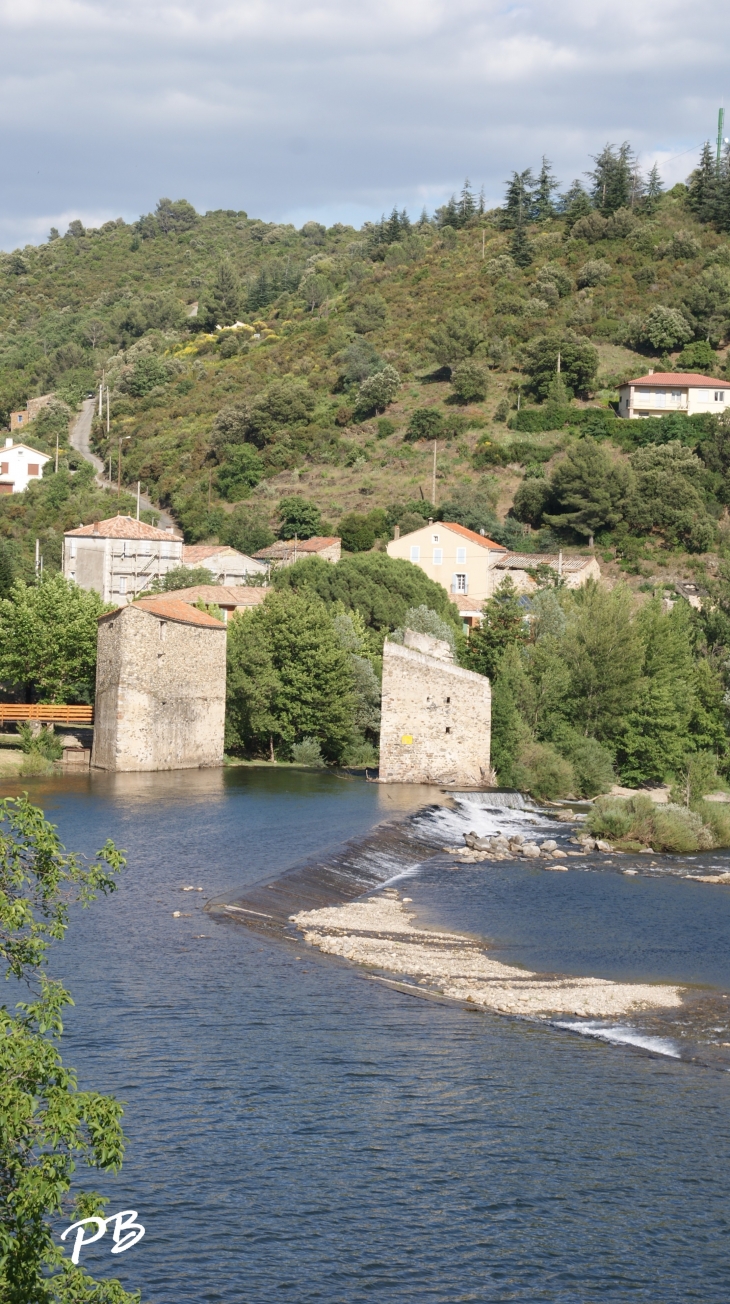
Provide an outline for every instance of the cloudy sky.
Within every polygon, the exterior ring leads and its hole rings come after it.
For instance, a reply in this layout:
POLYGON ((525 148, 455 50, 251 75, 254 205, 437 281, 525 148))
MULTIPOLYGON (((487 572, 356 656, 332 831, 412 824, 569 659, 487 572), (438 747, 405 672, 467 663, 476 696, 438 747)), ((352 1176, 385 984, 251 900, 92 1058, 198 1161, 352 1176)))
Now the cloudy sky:
POLYGON ((718 106, 730 82, 726 69, 730 11, 716 0, 537 0, 511 3, 498 0, 0 0, 2 126, 0 248, 41 241, 52 224, 63 230, 75 216, 90 225, 151 210, 159 196, 186 197, 201 211, 222 207, 277 221, 360 221, 404 204, 414 214, 441 203, 467 176, 496 204, 509 171, 537 164, 546 152, 565 185, 582 172, 606 141, 630 140, 647 166, 657 159, 669 184, 686 176, 702 140, 715 135, 718 106))

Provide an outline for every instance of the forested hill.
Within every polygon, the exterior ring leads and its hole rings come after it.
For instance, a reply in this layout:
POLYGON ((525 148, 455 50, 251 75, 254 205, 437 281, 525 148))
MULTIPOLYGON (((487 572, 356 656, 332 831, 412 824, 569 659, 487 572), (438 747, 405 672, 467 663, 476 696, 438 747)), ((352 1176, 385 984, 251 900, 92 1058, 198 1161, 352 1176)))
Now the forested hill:
POLYGON ((400 212, 362 229, 268 224, 231 209, 199 215, 186 201, 161 200, 155 211, 130 226, 120 219, 91 231, 74 221, 66 234, 0 257, 0 421, 31 397, 53 391, 58 398, 33 425, 31 442, 51 452, 61 432, 61 469, 21 496, 0 499, 5 564, 27 571, 36 535, 51 569, 58 562, 62 529, 116 510, 117 494, 96 490, 74 454, 64 453, 68 423, 82 398, 104 380, 110 391, 111 431, 96 419, 94 444, 116 473, 121 440, 123 481, 172 511, 190 542, 216 537, 250 551, 276 534, 341 532, 349 550, 369 548, 431 514, 435 440, 437 512, 525 549, 585 544, 592 534, 606 562, 650 578, 660 563, 681 568, 724 551, 730 448, 724 423, 707 418, 624 423, 613 415, 617 384, 654 366, 724 376, 730 325, 730 247, 725 218, 727 180, 706 150, 690 182, 662 195, 656 171, 642 182, 627 147, 602 152, 586 189, 576 183, 560 198, 549 168, 513 174, 503 208, 487 212, 468 187, 434 216, 412 222, 400 212))

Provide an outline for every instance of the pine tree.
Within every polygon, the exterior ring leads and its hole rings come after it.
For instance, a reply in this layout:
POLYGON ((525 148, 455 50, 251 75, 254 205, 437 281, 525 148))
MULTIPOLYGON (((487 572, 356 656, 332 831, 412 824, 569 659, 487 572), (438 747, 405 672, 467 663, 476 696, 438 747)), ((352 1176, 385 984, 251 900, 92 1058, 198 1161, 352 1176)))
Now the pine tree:
POLYGON ((457 229, 460 225, 460 216, 456 198, 453 194, 448 202, 437 210, 436 215, 437 223, 440 229, 447 226, 457 229))
POLYGON ((605 217, 613 214, 617 209, 630 206, 632 197, 633 177, 636 166, 634 155, 628 142, 624 142, 617 150, 615 146, 607 144, 599 155, 594 157, 595 169, 587 174, 593 181, 592 196, 594 205, 605 217))
POLYGON ((224 326, 231 325, 237 321, 241 306, 241 287, 235 270, 226 259, 219 263, 213 283, 206 293, 199 316, 204 329, 213 330, 218 325, 224 326))
POLYGON ((701 154, 699 164, 690 176, 686 203, 688 207, 701 223, 709 223, 715 219, 718 199, 718 183, 716 162, 709 142, 705 142, 701 154))
POLYGON ((528 220, 532 210, 532 193, 534 182, 531 170, 529 168, 520 173, 514 172, 508 185, 503 210, 503 221, 505 226, 516 226, 528 220))
POLYGON ((554 215, 555 211, 553 195, 558 188, 558 184, 553 175, 550 161, 543 155, 541 167, 533 197, 533 214, 536 220, 543 221, 554 215))
POLYGON ((533 259, 533 253, 524 224, 521 220, 515 227, 510 245, 510 252, 513 259, 517 266, 524 268, 530 265, 533 259))
POLYGON ((466 178, 461 193, 458 205, 459 219, 461 226, 465 226, 475 214, 476 210, 476 205, 474 197, 470 187, 470 183, 468 178, 466 178))
POLYGON ((471 633, 467 654, 469 667, 479 673, 492 677, 495 673, 503 654, 508 647, 515 645, 520 646, 526 642, 528 634, 525 618, 525 612, 511 578, 507 577, 501 582, 493 597, 484 602, 481 625, 471 633))
POLYGON ((657 163, 655 161, 648 175, 645 187, 643 198, 644 207, 648 213, 654 212, 663 193, 663 187, 657 163))

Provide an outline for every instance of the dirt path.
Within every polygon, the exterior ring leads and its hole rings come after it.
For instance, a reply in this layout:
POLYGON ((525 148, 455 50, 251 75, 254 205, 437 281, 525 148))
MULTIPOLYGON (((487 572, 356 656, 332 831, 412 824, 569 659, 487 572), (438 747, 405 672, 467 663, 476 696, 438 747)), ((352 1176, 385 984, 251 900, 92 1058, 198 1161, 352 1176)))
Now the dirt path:
MULTIPOLYGON (((90 438, 96 398, 84 400, 79 414, 71 429, 70 438, 71 446, 94 467, 96 483, 101 487, 114 489, 115 485, 104 474, 104 462, 92 452, 90 446, 90 438)), ((144 495, 140 495, 140 509, 151 510, 158 514, 160 528, 167 529, 175 526, 174 518, 154 504, 144 495)))

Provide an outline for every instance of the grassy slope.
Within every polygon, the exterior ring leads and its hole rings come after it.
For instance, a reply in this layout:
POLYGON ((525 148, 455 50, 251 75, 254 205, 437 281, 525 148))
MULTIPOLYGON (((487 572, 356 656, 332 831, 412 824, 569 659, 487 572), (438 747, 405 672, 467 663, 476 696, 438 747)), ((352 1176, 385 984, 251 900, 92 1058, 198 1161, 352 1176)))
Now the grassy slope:
MULTIPOLYGON (((296 491, 315 501, 335 525, 342 514, 431 495, 432 445, 402 442, 408 416, 417 406, 443 405, 451 393, 449 383, 429 378, 435 367, 428 341, 431 330, 456 308, 466 308, 482 320, 487 339, 510 341, 510 362, 492 370, 488 399, 460 410, 479 426, 438 449, 438 499, 444 501, 463 484, 482 485, 506 513, 521 476, 517 466, 480 473, 471 464, 474 445, 486 432, 499 441, 507 432, 493 421, 496 405, 525 382, 519 367, 520 344, 549 330, 569 328, 589 337, 599 350, 601 365, 594 402, 606 402, 619 378, 641 373, 659 360, 623 347, 628 320, 658 304, 680 307, 711 255, 729 241, 692 221, 680 197, 667 196, 651 222, 643 218, 639 236, 598 242, 565 240, 560 220, 532 230, 534 261, 526 270, 499 280, 489 261, 508 251, 509 238, 490 217, 459 233, 452 249, 429 227, 409 263, 370 261, 364 235, 346 227, 292 229, 248 221, 240 214, 220 212, 203 217, 191 232, 138 241, 131 226, 108 224, 101 232, 66 238, 4 258, 0 273, 0 401, 6 412, 31 395, 51 388, 75 401, 104 368, 119 380, 122 366, 147 350, 177 359, 177 374, 141 399, 113 390, 111 441, 97 422, 97 446, 103 455, 125 434, 124 478, 130 486, 139 478, 152 497, 164 505, 206 500, 229 512, 216 493, 210 429, 220 408, 250 398, 282 375, 307 381, 318 403, 309 428, 268 455, 268 476, 249 498, 273 518, 279 497, 296 491), (221 358, 216 342, 186 331, 186 306, 203 296, 222 256, 230 259, 245 288, 253 286, 261 269, 307 268, 313 258, 336 291, 324 307, 309 311, 296 292, 243 315, 247 322, 265 323, 274 337, 247 346, 233 358, 221 358), (386 321, 366 335, 382 358, 396 366, 405 383, 389 412, 397 432, 380 441, 375 421, 338 427, 334 416, 353 396, 335 391, 340 353, 355 337, 353 313, 372 294, 386 302, 386 321), (535 303, 540 266, 557 262, 574 281, 583 263, 602 257, 612 271, 604 286, 572 292, 553 306, 535 303), (655 254, 680 229, 694 234, 700 251, 690 259, 655 254)), ((19 533, 23 522, 10 525, 8 505, 0 502, 0 533, 19 533)), ((198 516, 189 537, 206 537, 206 521, 198 516)), ((531 436, 553 444, 556 436, 531 436)))

